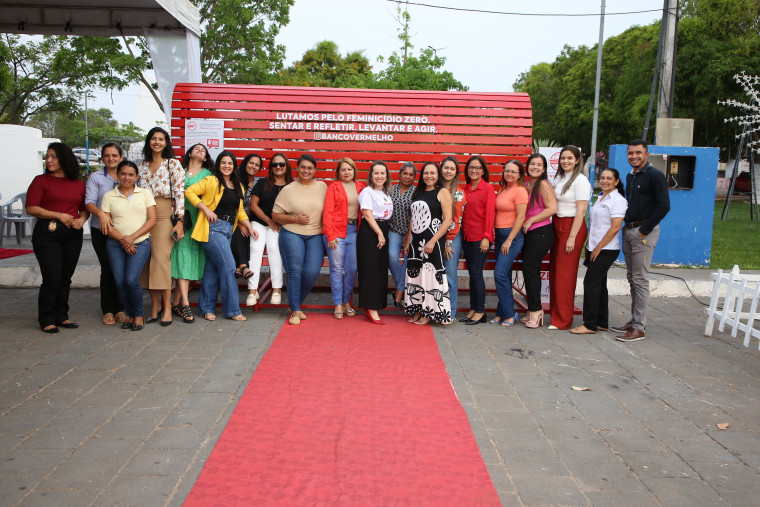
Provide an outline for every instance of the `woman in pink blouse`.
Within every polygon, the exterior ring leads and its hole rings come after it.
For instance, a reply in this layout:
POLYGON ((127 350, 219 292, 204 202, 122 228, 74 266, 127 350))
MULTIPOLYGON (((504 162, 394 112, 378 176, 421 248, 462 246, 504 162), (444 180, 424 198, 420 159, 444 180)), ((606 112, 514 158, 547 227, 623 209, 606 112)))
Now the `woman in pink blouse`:
POLYGON ((152 323, 160 319, 161 326, 167 326, 172 323, 171 300, 171 262, 170 258, 173 244, 185 235, 182 220, 184 213, 184 187, 185 173, 175 155, 168 132, 159 127, 155 127, 148 132, 143 150, 144 161, 139 164, 138 186, 151 190, 156 202, 157 222, 151 232, 151 255, 144 271, 141 285, 149 287, 152 305, 150 316, 144 323, 152 323))

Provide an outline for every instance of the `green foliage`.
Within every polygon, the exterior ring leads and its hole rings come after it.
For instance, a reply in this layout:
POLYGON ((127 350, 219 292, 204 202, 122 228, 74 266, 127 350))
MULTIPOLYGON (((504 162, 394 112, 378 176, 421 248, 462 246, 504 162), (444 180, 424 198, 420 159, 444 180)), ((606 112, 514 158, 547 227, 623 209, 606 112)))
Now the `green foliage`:
POLYGON ((410 90, 454 90, 465 91, 469 88, 463 85, 460 81, 456 80, 451 72, 442 70, 446 60, 444 57, 437 56, 432 49, 423 49, 418 56, 408 56, 405 63, 395 51, 388 59, 388 66, 384 70, 377 74, 376 88, 410 90))
POLYGON ((201 38, 201 63, 204 82, 229 83, 269 84, 273 78, 273 74, 282 68, 285 51, 284 46, 274 42, 281 27, 289 23, 289 11, 295 0, 192 0, 200 12, 202 33, 201 38))
MULTIPOLYGON (((102 146, 104 142, 113 141, 121 143, 125 148, 127 144, 144 138, 145 133, 132 123, 121 125, 114 119, 112 111, 106 108, 101 108, 97 110, 88 110, 87 123, 89 130, 90 148, 102 146)), ((86 136, 84 110, 73 115, 56 112, 34 115, 26 125, 41 129, 44 137, 57 137, 63 142, 72 146, 85 146, 86 136)))
POLYGON ((96 86, 109 89, 123 89, 147 66, 147 60, 140 58, 123 58, 120 40, 104 37, 75 37, 49 36, 33 38, 4 34, 0 43, 3 70, 0 75, 7 74, 14 76, 9 84, 0 88, 0 122, 22 124, 33 115, 57 112, 68 113, 77 112, 83 90, 96 86))
MULTIPOLYGON (((684 16, 679 25, 674 116, 695 119, 694 143, 698 146, 730 146, 735 144, 735 126, 722 122, 731 112, 715 102, 726 98, 745 99, 741 89, 731 77, 742 70, 755 74, 760 67, 760 3, 755 0, 690 0, 682 3, 684 16)), ((590 149, 592 124, 595 70, 597 55, 596 48, 566 46, 553 63, 538 63, 518 78, 514 85, 515 90, 529 93, 533 102, 534 136, 581 146, 586 154, 590 149)), ((644 126, 661 25, 657 22, 647 26, 635 26, 605 42, 603 55, 599 119, 598 146, 622 143, 639 136, 644 126)), ((649 131, 654 132, 654 120, 649 131)))
POLYGON ((710 265, 711 269, 730 269, 735 265, 739 265, 742 270, 760 270, 760 223, 750 221, 750 204, 746 201, 741 201, 734 199, 732 204, 728 220, 722 222, 720 218, 723 205, 723 200, 716 201, 715 206, 710 265))
POLYGON ((334 87, 357 88, 371 88, 375 78, 372 67, 362 51, 355 51, 342 56, 339 51, 337 44, 331 41, 321 41, 313 48, 305 52, 302 58, 291 66, 279 72, 277 84, 292 86, 334 87))

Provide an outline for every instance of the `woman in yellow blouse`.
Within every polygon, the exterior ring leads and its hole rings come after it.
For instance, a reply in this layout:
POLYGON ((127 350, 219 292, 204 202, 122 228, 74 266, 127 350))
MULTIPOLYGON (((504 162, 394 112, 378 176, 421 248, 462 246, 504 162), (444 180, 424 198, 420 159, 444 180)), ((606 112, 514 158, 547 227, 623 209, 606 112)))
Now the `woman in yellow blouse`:
POLYGON ((222 151, 217 158, 213 174, 190 186, 185 192, 186 199, 200 211, 191 237, 201 243, 206 253, 206 259, 199 297, 199 312, 207 320, 215 320, 214 309, 217 298, 217 293, 221 290, 223 312, 225 317, 238 321, 246 320, 240 309, 238 288, 235 278, 236 263, 232 253, 230 243, 233 231, 240 225, 242 234, 246 237, 250 236, 259 237, 251 225, 243 206, 243 187, 236 170, 236 158, 230 151, 222 151))

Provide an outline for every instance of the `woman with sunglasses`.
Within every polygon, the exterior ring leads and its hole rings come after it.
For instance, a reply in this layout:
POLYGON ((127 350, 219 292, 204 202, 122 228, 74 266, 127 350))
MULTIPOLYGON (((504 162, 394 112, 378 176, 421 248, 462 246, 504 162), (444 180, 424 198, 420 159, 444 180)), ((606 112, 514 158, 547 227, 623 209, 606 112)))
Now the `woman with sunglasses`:
POLYGON ((287 185, 293 182, 292 172, 288 159, 284 154, 279 153, 272 156, 270 160, 268 173, 265 178, 259 178, 254 187, 250 201, 251 223, 259 237, 250 239, 250 257, 248 265, 253 275, 248 280, 249 293, 246 302, 246 306, 254 306, 259 300, 258 290, 264 250, 266 247, 272 290, 270 304, 280 304, 284 276, 283 263, 279 246, 280 225, 272 219, 272 211, 276 200, 281 190, 287 185))
POLYGON ((574 300, 580 256, 587 237, 587 227, 584 219, 587 206, 591 196, 591 186, 583 171, 583 159, 579 148, 571 145, 564 147, 560 152, 559 164, 560 168, 553 182, 558 210, 553 222, 555 237, 551 253, 550 277, 551 313, 550 330, 569 329, 572 325, 574 313, 574 300))

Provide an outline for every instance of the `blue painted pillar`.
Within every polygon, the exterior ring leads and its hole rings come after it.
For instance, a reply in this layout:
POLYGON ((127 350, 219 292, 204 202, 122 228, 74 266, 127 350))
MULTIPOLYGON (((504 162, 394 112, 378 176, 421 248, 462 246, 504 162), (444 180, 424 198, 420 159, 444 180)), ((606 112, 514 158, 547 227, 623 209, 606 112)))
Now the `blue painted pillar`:
MULTIPOLYGON (((719 148, 658 146, 649 145, 650 164, 665 173, 668 182, 671 210, 660 224, 661 233, 653 255, 653 263, 701 266, 708 267, 710 260, 719 154, 719 148)), ((633 170, 627 160, 627 145, 612 145, 610 147, 609 166, 618 170, 624 185, 627 175, 633 170)), ((621 252, 618 262, 624 260, 621 252)))

